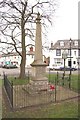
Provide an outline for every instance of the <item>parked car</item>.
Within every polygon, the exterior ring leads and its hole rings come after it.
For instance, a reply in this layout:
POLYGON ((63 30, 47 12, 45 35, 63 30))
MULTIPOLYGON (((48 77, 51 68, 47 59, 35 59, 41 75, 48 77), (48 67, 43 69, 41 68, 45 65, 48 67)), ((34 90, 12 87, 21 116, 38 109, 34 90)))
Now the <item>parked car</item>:
POLYGON ((0 64, 0 68, 2 68, 2 64, 0 64))
POLYGON ((73 68, 67 67, 63 68, 65 67, 60 67, 60 70, 64 70, 65 68, 66 71, 70 71, 70 68, 72 72, 73 71, 77 70, 77 68, 75 68, 71 67, 73 68))
POLYGON ((53 65, 48 67, 50 71, 51 70, 57 70, 61 69, 59 68, 63 66, 60 65, 53 65))
POLYGON ((53 70, 53 67, 51 66, 50 65, 49 70, 53 70))
POLYGON ((12 64, 7 64, 9 65, 5 65, 2 67, 8 69, 17 68, 17 66, 12 64))
POLYGON ((53 70, 60 70, 60 67, 64 67, 60 65, 53 65, 53 70))
MULTIPOLYGON (((64 71, 64 66, 58 65, 52 65, 54 66, 50 66, 49 69, 50 70, 59 70, 64 71)), ((65 71, 70 71, 71 68, 71 71, 79 70, 76 68, 72 67, 72 68, 65 66, 65 71)))
POLYGON ((2 65, 2 68, 6 68, 6 65, 2 65))

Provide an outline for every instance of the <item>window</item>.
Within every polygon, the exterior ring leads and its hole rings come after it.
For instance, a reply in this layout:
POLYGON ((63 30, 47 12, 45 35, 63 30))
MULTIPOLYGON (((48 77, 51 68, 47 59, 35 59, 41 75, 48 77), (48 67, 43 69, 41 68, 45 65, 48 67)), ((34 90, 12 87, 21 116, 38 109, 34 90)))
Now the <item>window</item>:
POLYGON ((76 61, 73 61, 73 64, 76 64, 76 61))
POLYGON ((61 49, 57 49, 56 52, 56 56, 61 56, 61 49))
POLYGON ((64 42, 62 40, 60 43, 60 46, 64 46, 64 42))
POLYGON ((76 56, 76 51, 74 51, 74 55, 76 56))
POLYGON ((74 45, 77 46, 78 46, 78 41, 74 41, 74 45))
POLYGON ((80 56, 80 49, 78 49, 78 56, 80 56))
POLYGON ((32 55, 32 58, 34 58, 34 55, 32 55))

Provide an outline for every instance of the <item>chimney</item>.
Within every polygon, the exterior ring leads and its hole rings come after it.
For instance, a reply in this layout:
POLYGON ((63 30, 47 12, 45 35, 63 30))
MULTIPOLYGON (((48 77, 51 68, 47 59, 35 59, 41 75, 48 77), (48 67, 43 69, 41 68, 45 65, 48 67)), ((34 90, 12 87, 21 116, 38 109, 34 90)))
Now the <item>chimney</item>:
POLYGON ((30 52, 33 52, 33 47, 31 45, 30 50, 30 52))
POLYGON ((53 47, 53 43, 51 41, 51 49, 53 47))

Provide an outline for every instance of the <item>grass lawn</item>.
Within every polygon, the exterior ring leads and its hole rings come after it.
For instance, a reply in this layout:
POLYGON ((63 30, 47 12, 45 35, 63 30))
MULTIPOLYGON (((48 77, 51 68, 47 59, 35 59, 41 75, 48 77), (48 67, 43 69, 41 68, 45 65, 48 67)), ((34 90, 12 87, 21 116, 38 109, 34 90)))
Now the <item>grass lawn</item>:
POLYGON ((2 80, 0 78, 0 86, 2 86, 2 80))
POLYGON ((79 78, 78 80, 78 75, 74 75, 74 73, 71 78, 71 85, 72 89, 76 90, 80 90, 80 85, 78 85, 79 81, 78 82, 79 78))
MULTIPOLYGON (((71 88, 74 90, 78 90, 76 91, 80 90, 80 86, 78 85, 79 81, 78 83, 79 78, 78 80, 78 75, 76 74, 77 75, 72 74, 71 79, 71 88)), ((48 78, 51 83, 55 83, 55 79, 57 75, 55 74, 54 74, 47 75, 48 78)), ((65 82, 65 81, 64 80, 64 82, 65 82)))
MULTIPOLYGON (((27 108, 15 111, 8 110, 8 106, 7 108, 3 99, 3 113, 2 113, 4 118, 77 118, 78 116, 78 101, 76 100, 72 100, 64 102, 58 103, 53 104, 55 103, 53 103, 45 106, 41 106, 37 107, 27 108)), ((27 79, 20 79, 16 78, 16 79, 12 77, 7 78, 11 81, 13 81, 13 84, 18 85, 26 84, 30 81, 27 79)), ((72 75, 71 80, 71 86, 74 88, 72 89, 76 89, 77 91, 78 87, 78 75, 72 75)), ((57 74, 51 74, 46 76, 48 77, 50 82, 53 83, 54 83, 56 75, 57 74)))
POLYGON ((4 106, 3 109, 3 114, 2 112, 3 116, 3 117, 8 118, 78 118, 78 104, 77 100, 73 100, 73 101, 64 102, 56 104, 52 104, 54 103, 45 106, 33 107, 35 108, 31 107, 33 108, 26 108, 21 110, 13 111, 15 112, 11 111, 7 111, 7 110, 4 106))
MULTIPOLYGON (((13 80, 13 84, 16 85, 20 85, 29 83, 29 82, 28 78, 24 79, 21 79, 12 77, 8 77, 9 81, 12 82, 13 80)), ((71 79, 71 88, 74 90, 78 90, 76 91, 80 90, 78 83, 78 75, 76 75, 72 74, 71 79)), ((49 74, 51 75, 47 74, 46 76, 48 77, 48 81, 54 84, 55 84, 55 82, 56 74, 49 74)), ((65 81, 64 80, 64 82, 65 82, 65 81)))
POLYGON ((8 80, 11 82, 13 82, 13 85, 24 85, 28 83, 29 81, 27 78, 23 79, 16 78, 12 77, 8 77, 8 80))

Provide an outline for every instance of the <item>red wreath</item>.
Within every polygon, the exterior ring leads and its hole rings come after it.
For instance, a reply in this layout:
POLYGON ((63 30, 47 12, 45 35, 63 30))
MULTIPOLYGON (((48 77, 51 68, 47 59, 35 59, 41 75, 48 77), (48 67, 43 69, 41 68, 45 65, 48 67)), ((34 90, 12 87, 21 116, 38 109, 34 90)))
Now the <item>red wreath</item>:
POLYGON ((55 88, 55 86, 54 85, 50 85, 50 90, 54 90, 55 88))

